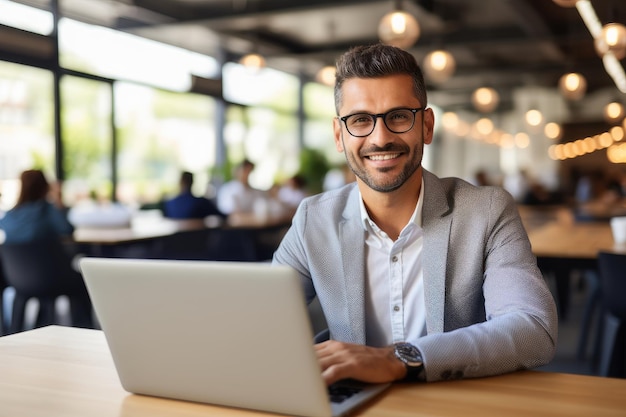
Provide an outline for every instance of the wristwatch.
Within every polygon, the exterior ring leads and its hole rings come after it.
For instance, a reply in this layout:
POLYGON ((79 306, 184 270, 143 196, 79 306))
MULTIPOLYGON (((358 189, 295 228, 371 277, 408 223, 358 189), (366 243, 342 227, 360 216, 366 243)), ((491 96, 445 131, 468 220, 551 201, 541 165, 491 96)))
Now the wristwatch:
POLYGON ((404 363, 407 371, 406 376, 403 380, 410 381, 424 381, 425 379, 423 374, 424 366, 421 353, 414 345, 406 342, 402 342, 394 344, 394 353, 397 358, 404 363))

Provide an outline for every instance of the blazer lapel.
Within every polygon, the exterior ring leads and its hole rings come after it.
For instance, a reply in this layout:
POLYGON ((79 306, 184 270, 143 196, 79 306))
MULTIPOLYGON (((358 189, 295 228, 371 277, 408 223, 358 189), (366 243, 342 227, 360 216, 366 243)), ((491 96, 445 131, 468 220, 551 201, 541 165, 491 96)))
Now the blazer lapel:
POLYGON ((436 333, 443 332, 444 328, 446 275, 446 266, 448 254, 451 223, 452 219, 450 207, 447 200, 445 191, 439 179, 428 171, 424 170, 424 194, 423 215, 424 243, 422 256, 425 298, 427 316, 426 321, 428 333, 436 333))
POLYGON ((342 298, 346 300, 347 313, 351 324, 351 334, 346 336, 352 343, 365 344, 366 340, 365 333, 365 255, 364 236, 365 232, 362 225, 360 216, 358 187, 355 186, 349 196, 343 215, 343 219, 339 226, 340 242, 354 242, 348 250, 342 250, 342 259, 344 282, 342 298))

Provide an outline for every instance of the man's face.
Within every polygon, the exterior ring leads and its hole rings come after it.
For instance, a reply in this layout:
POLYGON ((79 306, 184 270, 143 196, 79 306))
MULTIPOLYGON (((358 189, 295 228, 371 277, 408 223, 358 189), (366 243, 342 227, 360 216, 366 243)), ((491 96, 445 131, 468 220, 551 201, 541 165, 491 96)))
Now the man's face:
MULTIPOLYGON (((347 163, 360 181, 375 191, 388 192, 396 190, 412 177, 421 166, 424 144, 430 144, 432 140, 434 121, 434 116, 431 108, 416 113, 414 127, 405 133, 393 133, 386 127, 382 118, 377 118, 374 130, 367 137, 354 137, 346 129, 344 122, 338 119, 334 119, 334 132, 336 148, 340 152, 345 152, 347 163)), ((357 78, 346 80, 342 87, 343 99, 339 116, 361 113, 377 114, 400 108, 419 108, 423 106, 413 93, 413 79, 407 75, 394 75, 379 78, 363 79, 357 78)))

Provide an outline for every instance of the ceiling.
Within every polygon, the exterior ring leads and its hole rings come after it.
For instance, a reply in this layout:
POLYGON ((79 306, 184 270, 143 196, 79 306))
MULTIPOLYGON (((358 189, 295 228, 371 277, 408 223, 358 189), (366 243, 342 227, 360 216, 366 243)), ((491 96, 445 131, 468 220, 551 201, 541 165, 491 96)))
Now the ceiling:
MULTIPOLYGON (((230 60, 252 51, 263 53, 269 66, 294 73, 303 73, 312 77, 322 66, 333 64, 338 55, 353 45, 378 41, 377 26, 382 16, 393 10, 397 2, 385 0, 135 0, 58 0, 62 15, 86 22, 114 28, 202 53, 230 60)), ((618 92, 612 79, 607 75, 600 58, 595 51, 592 38, 575 8, 564 8, 549 0, 407 0, 400 2, 403 9, 414 15, 420 24, 421 37, 410 50, 420 62, 433 48, 444 47, 453 54, 457 63, 456 75, 441 85, 431 84, 429 90, 445 93, 450 103, 467 104, 472 91, 483 84, 497 88, 505 103, 511 91, 522 86, 556 87, 559 77, 566 71, 578 71, 587 77, 589 92, 607 89, 618 92)), ((591 0, 601 22, 626 21, 626 0, 591 0)), ((48 9, 52 0, 18 0, 17 2, 48 9)))

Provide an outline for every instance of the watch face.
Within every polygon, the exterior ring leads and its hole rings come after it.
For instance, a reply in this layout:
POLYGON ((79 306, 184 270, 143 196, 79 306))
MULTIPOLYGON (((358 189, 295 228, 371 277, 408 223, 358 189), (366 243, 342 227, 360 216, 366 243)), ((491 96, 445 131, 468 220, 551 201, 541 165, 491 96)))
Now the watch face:
POLYGON ((395 346, 395 354, 401 361, 410 366, 421 366, 423 361, 421 355, 419 351, 416 347, 409 343, 397 343, 395 346))

